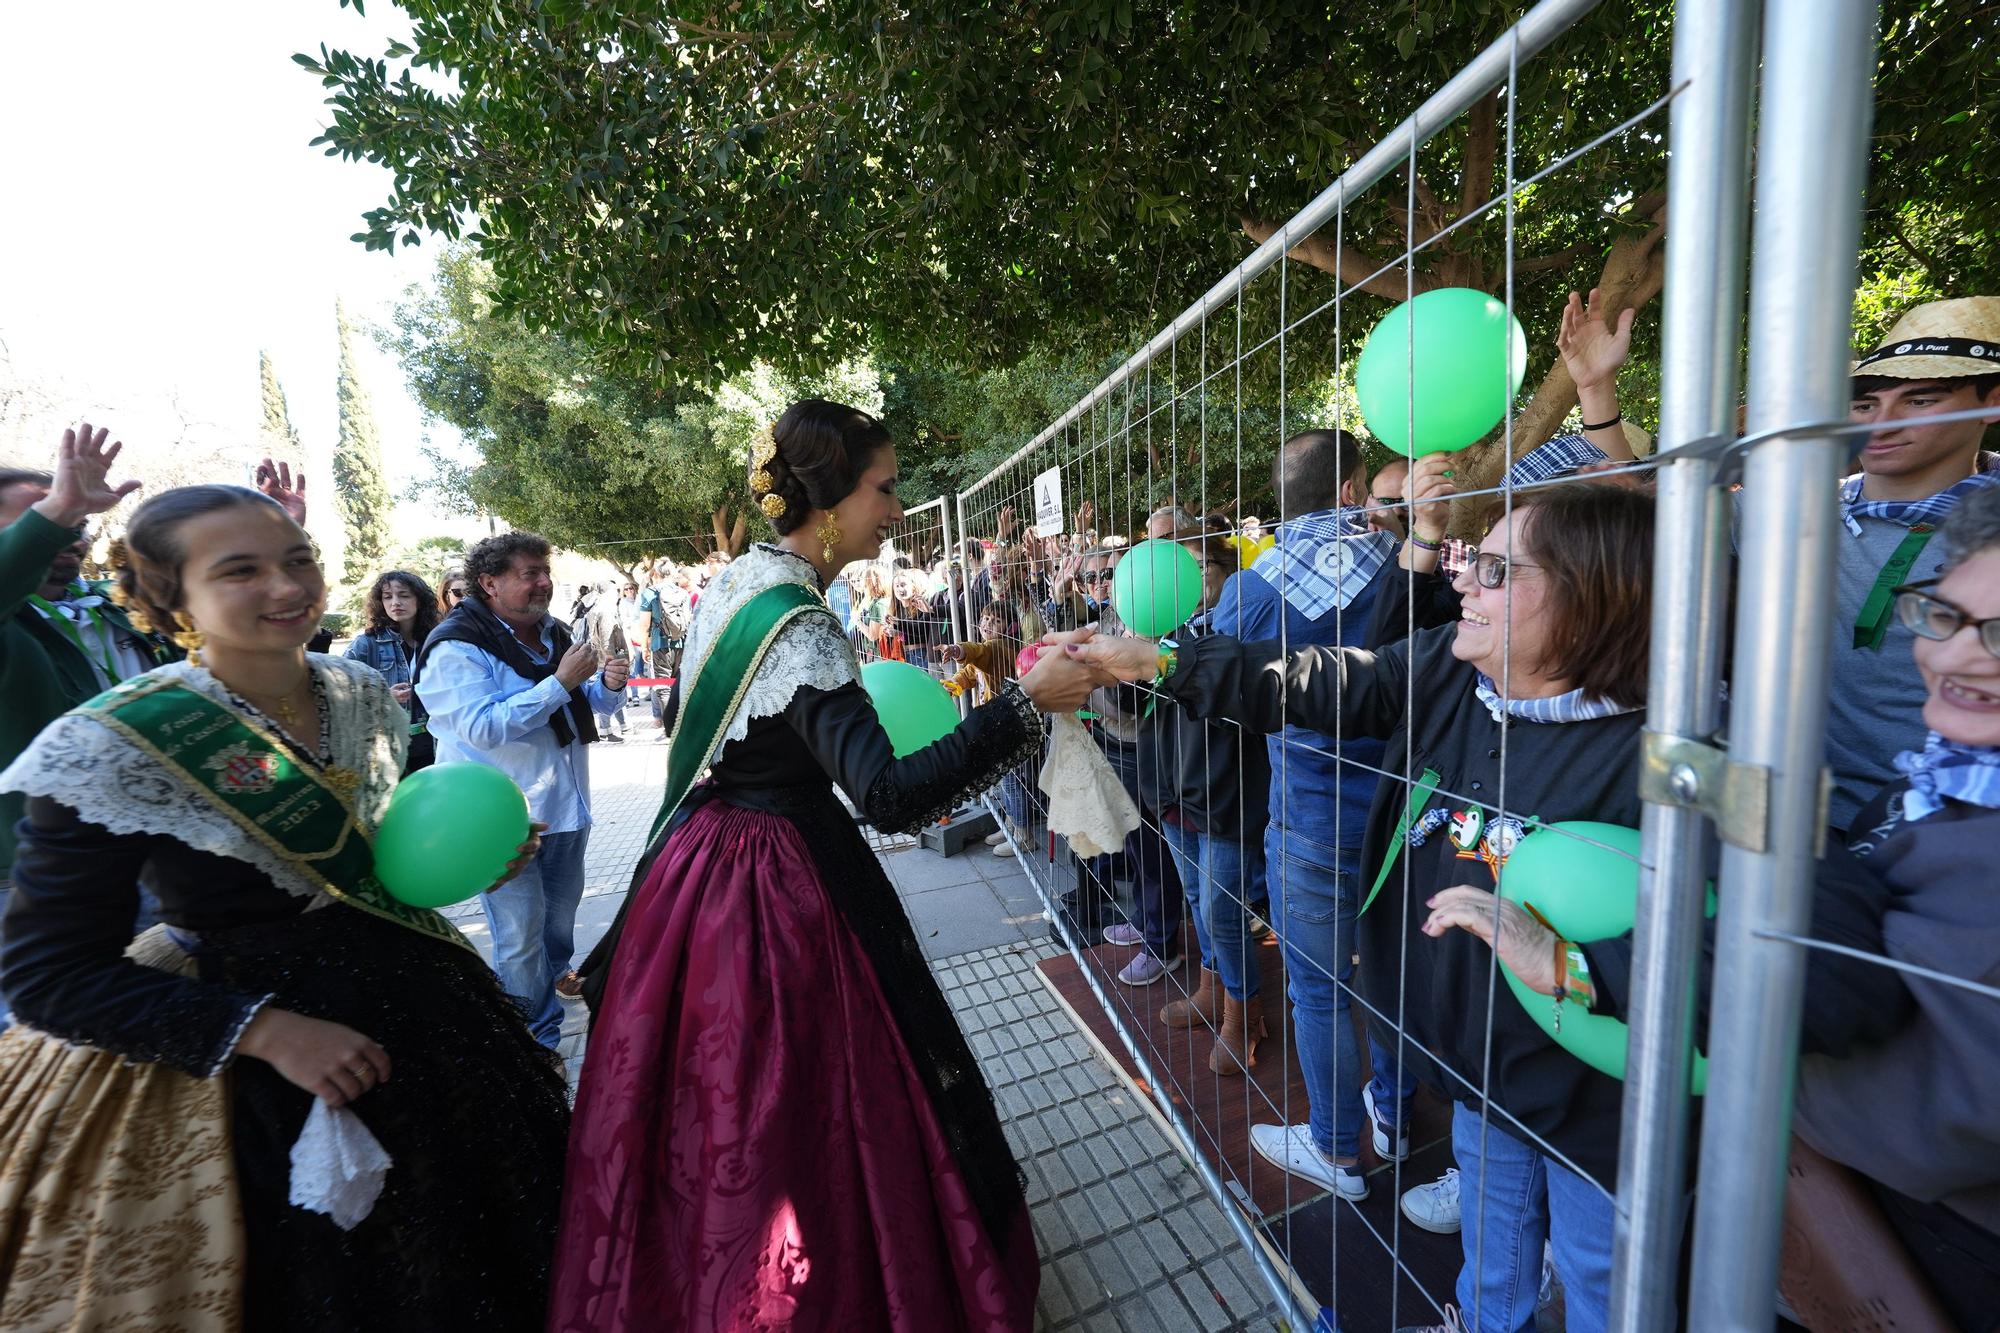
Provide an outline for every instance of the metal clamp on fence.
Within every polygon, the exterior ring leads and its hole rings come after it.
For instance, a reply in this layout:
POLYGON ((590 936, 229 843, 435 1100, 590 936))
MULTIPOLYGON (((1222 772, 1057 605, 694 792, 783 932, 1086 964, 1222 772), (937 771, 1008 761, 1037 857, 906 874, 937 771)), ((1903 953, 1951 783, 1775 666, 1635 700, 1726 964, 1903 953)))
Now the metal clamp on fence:
POLYGON ((1647 802, 1698 809, 1710 817, 1724 841, 1753 852, 1766 851, 1768 840, 1770 771, 1767 767, 1730 762, 1726 748, 1685 737, 1647 732, 1643 739, 1640 798, 1647 802))

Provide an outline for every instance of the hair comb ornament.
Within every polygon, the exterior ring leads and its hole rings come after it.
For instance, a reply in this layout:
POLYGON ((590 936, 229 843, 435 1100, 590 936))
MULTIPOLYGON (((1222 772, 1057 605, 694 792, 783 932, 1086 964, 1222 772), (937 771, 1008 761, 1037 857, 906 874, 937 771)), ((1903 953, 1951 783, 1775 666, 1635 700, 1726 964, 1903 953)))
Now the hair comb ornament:
POLYGON ((774 520, 783 516, 788 508, 787 500, 773 492, 775 481, 769 470, 769 464, 776 459, 777 448, 771 428, 766 425, 753 440, 751 455, 752 470, 749 480, 751 491, 758 499, 759 507, 767 517, 774 520))

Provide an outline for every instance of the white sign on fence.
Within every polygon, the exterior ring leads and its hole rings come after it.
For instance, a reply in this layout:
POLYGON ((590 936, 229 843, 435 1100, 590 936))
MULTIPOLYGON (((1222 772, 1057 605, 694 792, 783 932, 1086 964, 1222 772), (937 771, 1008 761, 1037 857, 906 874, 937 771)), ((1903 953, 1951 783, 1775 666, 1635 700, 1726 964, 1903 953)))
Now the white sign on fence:
POLYGON ((1035 531, 1037 536, 1045 538, 1063 535, 1065 525, 1060 468, 1054 468, 1037 475, 1034 481, 1035 511, 1035 531))

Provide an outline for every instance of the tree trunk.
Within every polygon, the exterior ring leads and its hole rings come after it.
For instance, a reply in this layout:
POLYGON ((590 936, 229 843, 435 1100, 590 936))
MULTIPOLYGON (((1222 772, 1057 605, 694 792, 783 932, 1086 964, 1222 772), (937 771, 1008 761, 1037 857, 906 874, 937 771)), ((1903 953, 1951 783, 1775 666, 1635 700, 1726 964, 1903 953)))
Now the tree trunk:
MULTIPOLYGON (((1623 235, 1609 248, 1597 285, 1608 312, 1642 308, 1661 292, 1664 280, 1665 195, 1663 191, 1638 198, 1631 207, 1631 215, 1649 219, 1648 228, 1623 235)), ((1557 357, 1513 423, 1513 454, 1516 459, 1552 438, 1577 401, 1576 385, 1561 358, 1557 357)), ((1454 484, 1462 491, 1484 490, 1499 485, 1507 464, 1505 438, 1496 436, 1460 451, 1461 465, 1454 467, 1454 484)), ((1471 496, 1454 503, 1450 528, 1453 535, 1474 540, 1481 534, 1481 518, 1495 497, 1471 496)))

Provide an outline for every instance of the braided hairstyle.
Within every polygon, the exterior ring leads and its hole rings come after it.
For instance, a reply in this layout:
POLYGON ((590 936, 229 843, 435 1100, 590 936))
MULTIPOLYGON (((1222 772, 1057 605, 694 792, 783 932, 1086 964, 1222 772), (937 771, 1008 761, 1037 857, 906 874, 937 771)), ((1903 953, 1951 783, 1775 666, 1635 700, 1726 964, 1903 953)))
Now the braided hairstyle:
POLYGON ((239 507, 267 506, 290 519, 278 502, 256 490, 234 485, 204 484, 173 488, 146 499, 133 514, 122 537, 124 559, 116 561, 116 585, 125 606, 138 612, 158 632, 173 633, 183 601, 182 572, 187 553, 180 531, 190 521, 218 511, 239 507))
POLYGON ((774 531, 782 537, 804 526, 812 509, 832 509, 853 492, 877 452, 893 442, 887 429, 878 419, 859 409, 820 399, 804 399, 790 406, 771 429, 777 455, 764 466, 773 482, 768 493, 785 501, 783 513, 770 519, 774 531))

